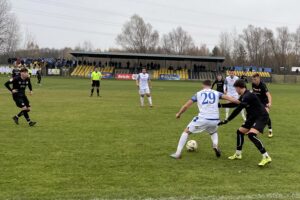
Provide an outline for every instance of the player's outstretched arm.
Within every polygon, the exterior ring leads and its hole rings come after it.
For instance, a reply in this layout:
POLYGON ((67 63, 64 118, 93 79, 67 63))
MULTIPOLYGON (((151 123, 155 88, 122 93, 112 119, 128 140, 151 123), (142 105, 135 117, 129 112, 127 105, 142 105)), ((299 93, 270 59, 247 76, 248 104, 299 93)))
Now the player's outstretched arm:
POLYGON ((183 114, 188 108, 192 106, 193 102, 192 100, 188 100, 181 108, 177 114, 176 113, 176 118, 180 118, 181 114, 183 114))
POLYGON ((227 95, 222 95, 222 99, 228 100, 229 101, 235 104, 240 104, 240 101, 237 99, 227 95))
POLYGON ((227 124, 227 123, 235 118, 242 110, 243 109, 246 107, 246 104, 242 103, 238 105, 233 111, 228 118, 222 121, 220 121, 218 125, 220 126, 221 125, 227 124))
POLYGON ((222 108, 233 108, 237 107, 240 103, 240 102, 239 100, 227 95, 222 95, 222 96, 221 98, 229 101, 231 103, 222 103, 224 104, 219 103, 219 107, 222 108))

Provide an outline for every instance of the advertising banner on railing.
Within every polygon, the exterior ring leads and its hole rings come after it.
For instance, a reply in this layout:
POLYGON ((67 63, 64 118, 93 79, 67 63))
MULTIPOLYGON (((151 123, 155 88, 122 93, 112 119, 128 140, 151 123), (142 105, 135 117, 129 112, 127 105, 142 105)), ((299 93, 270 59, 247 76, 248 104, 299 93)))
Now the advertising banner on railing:
POLYGON ((60 69, 48 69, 48 75, 60 75, 60 69))
POLYGON ((116 74, 115 77, 115 79, 120 80, 136 80, 137 76, 137 74, 116 74))
POLYGON ((160 74, 160 75, 159 79, 162 80, 180 80, 180 76, 176 74, 160 74))
POLYGON ((105 79, 109 79, 113 78, 113 74, 108 72, 102 72, 102 78, 105 79))

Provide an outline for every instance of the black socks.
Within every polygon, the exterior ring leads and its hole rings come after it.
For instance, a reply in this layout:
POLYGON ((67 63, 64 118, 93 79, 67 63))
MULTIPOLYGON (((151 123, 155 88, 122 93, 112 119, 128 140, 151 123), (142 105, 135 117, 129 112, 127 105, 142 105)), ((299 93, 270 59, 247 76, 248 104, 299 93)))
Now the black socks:
POLYGON ((262 154, 266 153, 266 151, 261 141, 258 139, 256 134, 251 132, 248 133, 248 138, 254 143, 257 148, 261 153, 262 154))
POLYGON ((24 113, 22 110, 18 115, 17 113, 17 117, 21 117, 24 113))
POLYGON ((237 131, 237 146, 236 150, 237 150, 241 151, 243 146, 244 140, 244 134, 238 130, 237 131))

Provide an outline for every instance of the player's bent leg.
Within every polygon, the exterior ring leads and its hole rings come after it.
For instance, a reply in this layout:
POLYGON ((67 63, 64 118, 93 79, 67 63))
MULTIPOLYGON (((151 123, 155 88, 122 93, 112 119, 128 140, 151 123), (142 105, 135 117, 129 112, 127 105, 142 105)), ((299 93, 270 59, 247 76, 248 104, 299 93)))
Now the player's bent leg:
POLYGON ((229 113, 230 109, 229 108, 225 108, 225 114, 226 112, 225 117, 226 120, 229 116, 229 113))
POLYGON ((221 156, 221 152, 218 146, 218 133, 217 132, 210 134, 211 137, 213 150, 215 151, 216 157, 220 157, 221 156))
POLYGON ((28 108, 25 106, 21 108, 23 110, 21 111, 26 111, 28 108))
POLYGON ((22 109, 19 113, 12 118, 14 120, 15 124, 19 125, 19 118, 24 115, 24 110, 22 109))
POLYGON ((249 129, 242 127, 240 127, 237 131, 237 139, 236 150, 235 154, 229 157, 228 158, 228 159, 233 160, 239 159, 238 160, 242 159, 242 149, 244 142, 244 136, 249 130, 249 129))
POLYGON ((256 130, 258 129, 252 128, 251 128, 248 134, 248 137, 254 144, 260 152, 262 154, 263 158, 260 163, 257 164, 260 166, 264 166, 272 161, 271 157, 268 154, 263 144, 257 137, 257 135, 260 131, 256 130))
POLYGON ((246 121, 245 111, 244 108, 241 112, 241 115, 244 121, 246 121))
POLYGON ((20 118, 23 114, 23 111, 20 112, 20 113, 12 117, 12 118, 15 123, 15 124, 19 125, 19 116, 20 118))
POLYGON ((29 126, 33 126, 37 123, 35 122, 30 120, 29 114, 27 113, 29 113, 31 109, 30 106, 25 106, 21 109, 23 110, 23 114, 25 118, 29 125, 29 126))
MULTIPOLYGON (((269 130, 268 137, 270 138, 274 137, 273 136, 272 124, 271 119, 270 116, 267 124, 268 126, 268 132, 269 130)), ((269 114, 270 112, 270 111, 269 107, 265 107, 266 110, 269 114)))
POLYGON ((181 157, 181 153, 183 148, 187 141, 188 137, 191 133, 188 128, 186 128, 183 133, 182 133, 178 143, 177 151, 169 156, 175 159, 180 159, 181 157))
POLYGON ((268 123, 267 122, 269 132, 268 137, 271 138, 273 137, 273 133, 272 126, 271 118, 269 118, 268 123))

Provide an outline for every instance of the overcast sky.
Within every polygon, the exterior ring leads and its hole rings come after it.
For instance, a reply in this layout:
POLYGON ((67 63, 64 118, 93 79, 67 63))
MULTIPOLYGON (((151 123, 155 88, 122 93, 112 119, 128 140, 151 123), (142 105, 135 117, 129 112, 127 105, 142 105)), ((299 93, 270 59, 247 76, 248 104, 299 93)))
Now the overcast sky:
POLYGON ((177 26, 181 26, 191 34, 197 45, 206 44, 211 48, 218 43, 219 35, 222 31, 231 31, 235 30, 239 32, 248 25, 252 24, 256 26, 267 27, 274 30, 280 26, 285 26, 289 27, 290 31, 295 31, 300 24, 300 0, 11 0, 12 6, 12 10, 17 16, 21 25, 21 31, 24 38, 25 32, 31 32, 34 36, 40 47, 52 47, 57 48, 70 47, 74 47, 85 40, 90 40, 95 48, 100 48, 103 50, 112 47, 117 47, 115 40, 117 34, 121 32, 122 26, 133 14, 137 14, 144 18, 145 21, 151 23, 154 28, 159 31, 160 35, 168 32, 177 26))

